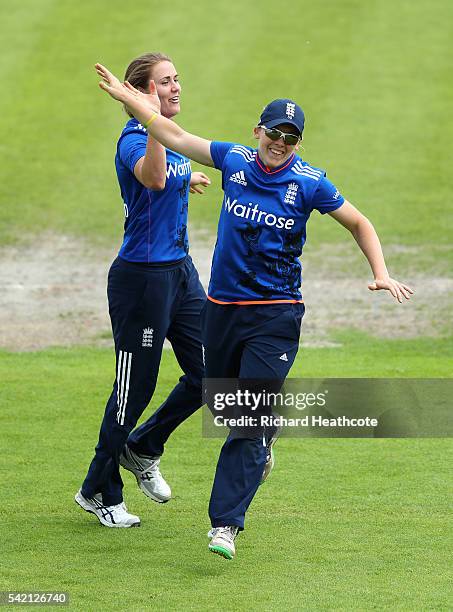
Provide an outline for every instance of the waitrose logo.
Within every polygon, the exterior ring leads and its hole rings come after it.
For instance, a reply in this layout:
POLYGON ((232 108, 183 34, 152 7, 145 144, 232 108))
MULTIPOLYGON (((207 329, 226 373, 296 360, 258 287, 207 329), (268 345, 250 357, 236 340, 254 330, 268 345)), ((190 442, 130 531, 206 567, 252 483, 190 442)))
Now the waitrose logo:
POLYGON ((228 196, 224 200, 224 206, 226 211, 238 217, 265 224, 270 227, 275 227, 278 229, 291 229, 295 222, 294 218, 279 217, 273 214, 263 210, 261 210, 259 204, 255 204, 251 202, 244 204, 240 203, 237 199, 231 200, 228 196))

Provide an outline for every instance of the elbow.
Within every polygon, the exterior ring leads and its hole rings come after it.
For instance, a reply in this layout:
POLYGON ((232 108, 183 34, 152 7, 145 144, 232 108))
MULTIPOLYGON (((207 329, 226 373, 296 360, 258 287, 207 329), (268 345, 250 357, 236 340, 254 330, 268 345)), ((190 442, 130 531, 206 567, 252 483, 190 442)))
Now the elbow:
POLYGON ((166 183, 166 179, 164 178, 162 179, 154 179, 147 181, 143 183, 146 188, 155 191, 161 191, 165 189, 166 183))
POLYGON ((369 230, 374 231, 373 225, 371 223, 368 218, 361 214, 350 229, 351 232, 356 240, 361 236, 365 234, 369 233, 369 230))

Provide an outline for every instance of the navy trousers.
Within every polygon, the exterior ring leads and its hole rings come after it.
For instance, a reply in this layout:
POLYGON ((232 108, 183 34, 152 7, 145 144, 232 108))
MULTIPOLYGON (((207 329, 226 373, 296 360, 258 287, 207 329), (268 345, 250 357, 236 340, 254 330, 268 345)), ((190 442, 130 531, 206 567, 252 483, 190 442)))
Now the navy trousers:
MULTIPOLYGON (((272 391, 276 389, 275 382, 283 383, 294 361, 299 347, 300 327, 305 308, 303 304, 219 305, 208 300, 202 311, 202 335, 205 354, 206 378, 266 379, 272 391)), ((255 435, 247 438, 238 437, 232 429, 221 450, 217 465, 209 506, 209 515, 213 527, 232 525, 243 529, 246 511, 258 488, 266 460, 266 439, 270 438, 272 432, 257 430, 255 435)))
POLYGON ((144 455, 159 456, 163 453, 165 443, 172 431, 202 405, 202 380, 204 373, 201 342, 200 313, 206 301, 206 296, 191 258, 187 256, 185 260, 176 264, 155 267, 128 262, 118 257, 113 263, 109 272, 107 293, 116 353, 116 379, 106 407, 94 456, 82 487, 82 493, 86 498, 101 492, 105 505, 121 504, 123 483, 120 475, 119 458, 126 441, 132 450, 144 455), (156 385, 163 345, 165 338, 169 340, 184 374, 166 400, 148 420, 132 431, 151 399, 156 385))

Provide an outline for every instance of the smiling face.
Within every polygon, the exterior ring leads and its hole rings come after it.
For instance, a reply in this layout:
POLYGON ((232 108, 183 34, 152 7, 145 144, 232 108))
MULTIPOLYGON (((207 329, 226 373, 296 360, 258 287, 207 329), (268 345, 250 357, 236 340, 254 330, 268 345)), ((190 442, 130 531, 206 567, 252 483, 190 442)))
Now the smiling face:
POLYGON ((161 105, 161 114, 167 118, 171 118, 180 112, 180 99, 181 87, 178 75, 174 66, 171 61, 161 61, 153 67, 151 77, 155 81, 161 105))
MULTIPOLYGON (((286 145, 281 137, 280 139, 274 141, 266 136, 264 128, 260 127, 256 127, 254 130, 254 136, 258 141, 258 153, 261 160, 268 168, 273 169, 285 163, 299 146, 299 144, 293 145, 286 145)), ((275 128, 282 132, 299 135, 297 128, 290 124, 280 124, 275 128)))

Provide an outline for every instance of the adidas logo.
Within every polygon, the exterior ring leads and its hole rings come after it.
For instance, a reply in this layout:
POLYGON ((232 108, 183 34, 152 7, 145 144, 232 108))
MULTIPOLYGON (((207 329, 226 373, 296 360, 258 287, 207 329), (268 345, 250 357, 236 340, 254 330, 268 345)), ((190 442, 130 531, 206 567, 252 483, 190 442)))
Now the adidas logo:
POLYGON ((242 170, 235 173, 231 176, 229 180, 240 184, 244 186, 247 186, 247 182, 243 170, 242 170))
POLYGON ((283 354, 278 358, 283 361, 288 362, 288 358, 286 353, 283 354))

